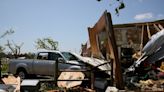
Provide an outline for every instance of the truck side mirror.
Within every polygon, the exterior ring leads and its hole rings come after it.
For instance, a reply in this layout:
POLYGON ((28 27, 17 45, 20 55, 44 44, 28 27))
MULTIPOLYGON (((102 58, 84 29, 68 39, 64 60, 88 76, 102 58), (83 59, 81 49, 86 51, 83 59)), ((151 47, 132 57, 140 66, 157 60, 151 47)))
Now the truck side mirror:
POLYGON ((66 61, 62 58, 58 58, 58 62, 64 63, 66 61))

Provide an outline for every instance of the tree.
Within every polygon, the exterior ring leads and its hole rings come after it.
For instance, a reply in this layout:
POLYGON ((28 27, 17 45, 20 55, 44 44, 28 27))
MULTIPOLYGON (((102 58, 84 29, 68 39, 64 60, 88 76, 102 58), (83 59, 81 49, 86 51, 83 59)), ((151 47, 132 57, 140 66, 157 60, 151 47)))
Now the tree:
POLYGON ((3 52, 5 48, 1 46, 0 47, 0 52, 3 52))
POLYGON ((24 43, 22 42, 20 45, 16 44, 13 40, 12 42, 14 43, 10 43, 9 39, 8 41, 7 39, 7 44, 6 45, 11 51, 14 55, 16 59, 20 54, 21 52, 21 47, 22 47, 24 43))
MULTIPOLYGON (((6 30, 1 36, 0 34, 0 39, 4 38, 5 36, 10 35, 14 33, 14 30, 12 29, 8 29, 10 30, 6 30)), ((0 61, 2 57, 3 58, 5 56, 4 49, 5 51, 5 47, 1 46, 0 47, 0 61)))
POLYGON ((35 56, 35 54, 30 52, 29 53, 25 53, 24 56, 28 59, 33 59, 35 56))
POLYGON ((6 35, 10 35, 14 33, 14 30, 12 29, 10 29, 8 30, 1 35, 0 38, 0 39, 5 37, 6 35))
POLYGON ((4 49, 6 49, 4 47, 0 46, 0 60, 4 57, 5 57, 4 49))
MULTIPOLYGON (((20 56, 21 50, 22 45, 23 47, 23 43, 22 43, 19 45, 17 45, 13 40, 12 42, 14 43, 10 43, 10 42, 8 39, 7 42, 6 46, 11 50, 12 54, 14 54, 14 55, 16 59, 19 54, 20 56)), ((14 33, 15 31, 12 29, 10 29, 8 30, 1 35, 0 38, 0 39, 5 37, 6 35, 10 35, 14 33)), ((0 47, 0 52, 3 52, 5 48, 1 46, 0 47)))
MULTIPOLYGON (((10 35, 14 33, 14 30, 12 29, 10 29, 6 31, 1 35, 0 34, 0 39, 4 38, 6 35, 10 35)), ((2 46, 0 46, 0 53, 2 53, 3 52, 5 48, 2 46)))
MULTIPOLYGON (((119 14, 119 12, 120 10, 125 8, 125 4, 124 4, 123 0, 114 0, 119 4, 115 9, 115 11, 118 16, 119 14)), ((100 2, 101 1, 103 0, 96 0, 100 2)))
MULTIPOLYGON (((1 77, 1 72, 2 68, 1 67, 2 67, 1 62, 2 58, 5 57, 4 49, 6 49, 2 46, 0 46, 0 77, 1 77)), ((14 33, 14 30, 10 29, 11 30, 8 30, 1 35, 0 34, 0 39, 4 38, 6 35, 10 35, 14 33)), ((0 82, 2 82, 2 80, 0 78, 0 82)))
POLYGON ((35 41, 36 45, 37 50, 38 49, 42 49, 53 50, 57 50, 58 48, 58 42, 53 40, 52 38, 46 38, 40 39, 41 38, 37 39, 36 43, 35 41))

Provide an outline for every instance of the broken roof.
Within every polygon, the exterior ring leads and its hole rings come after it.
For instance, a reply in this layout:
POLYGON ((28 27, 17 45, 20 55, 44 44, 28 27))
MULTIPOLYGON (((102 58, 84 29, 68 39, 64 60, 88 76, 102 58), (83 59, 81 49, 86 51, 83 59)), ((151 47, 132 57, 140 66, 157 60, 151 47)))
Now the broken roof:
POLYGON ((131 23, 126 23, 120 24, 116 24, 112 25, 114 26, 114 28, 124 27, 128 27, 139 26, 146 25, 148 23, 148 24, 152 24, 157 23, 164 24, 164 19, 160 19, 162 20, 158 20, 147 22, 143 22, 131 23))

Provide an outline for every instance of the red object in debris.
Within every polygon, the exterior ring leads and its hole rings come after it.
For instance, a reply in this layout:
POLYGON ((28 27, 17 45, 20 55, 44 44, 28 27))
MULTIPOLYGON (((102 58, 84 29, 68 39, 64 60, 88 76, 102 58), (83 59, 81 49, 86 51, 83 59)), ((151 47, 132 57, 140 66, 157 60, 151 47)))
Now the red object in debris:
POLYGON ((158 79, 163 78, 164 78, 164 72, 159 72, 157 75, 158 79))

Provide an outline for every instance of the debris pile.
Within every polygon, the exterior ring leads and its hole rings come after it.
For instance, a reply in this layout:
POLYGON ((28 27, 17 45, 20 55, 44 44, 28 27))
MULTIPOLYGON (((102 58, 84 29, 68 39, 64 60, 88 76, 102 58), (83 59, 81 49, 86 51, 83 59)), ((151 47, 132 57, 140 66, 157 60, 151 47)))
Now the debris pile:
POLYGON ((158 80, 154 81, 154 80, 149 79, 145 81, 144 80, 140 80, 139 82, 141 90, 142 91, 163 91, 164 89, 164 80, 158 80))
POLYGON ((20 77, 9 76, 7 77, 2 78, 2 80, 4 84, 0 84, 0 90, 3 90, 3 92, 9 92, 7 91, 11 92, 15 92, 20 91, 20 81, 21 83, 20 77))
POLYGON ((128 69, 125 73, 125 80, 128 88, 135 90, 134 89, 138 88, 142 91, 163 91, 164 89, 164 55, 163 50, 164 52, 164 29, 159 32, 153 35, 146 45, 145 46, 142 51, 142 54, 134 64, 130 67, 128 69))
POLYGON ((57 85, 58 83, 58 87, 70 88, 81 84, 83 82, 81 81, 70 81, 73 80, 80 80, 84 79, 84 75, 85 76, 82 72, 62 72, 59 77, 58 80, 71 80, 69 81, 58 81, 57 85))

